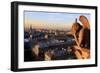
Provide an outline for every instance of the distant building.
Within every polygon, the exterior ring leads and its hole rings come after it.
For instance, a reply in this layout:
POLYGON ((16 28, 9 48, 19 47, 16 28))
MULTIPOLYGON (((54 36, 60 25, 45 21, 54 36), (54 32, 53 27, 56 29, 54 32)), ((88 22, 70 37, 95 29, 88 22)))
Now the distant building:
POLYGON ((32 39, 32 26, 30 26, 29 32, 30 38, 31 41, 32 39))

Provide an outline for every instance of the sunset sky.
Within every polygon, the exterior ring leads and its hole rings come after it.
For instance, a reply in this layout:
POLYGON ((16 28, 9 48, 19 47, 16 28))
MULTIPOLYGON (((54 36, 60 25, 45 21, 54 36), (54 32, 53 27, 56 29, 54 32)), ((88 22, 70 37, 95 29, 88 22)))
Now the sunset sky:
POLYGON ((82 14, 84 13, 69 13, 65 12, 67 13, 57 12, 38 12, 34 11, 36 12, 32 11, 25 11, 24 13, 25 21, 24 19, 25 25, 24 23, 25 28, 29 28, 31 25, 33 28, 37 28, 52 29, 65 30, 69 30, 70 29, 72 25, 75 21, 76 18, 79 19, 79 16, 82 15, 86 16, 90 22, 90 14, 86 13, 82 14))

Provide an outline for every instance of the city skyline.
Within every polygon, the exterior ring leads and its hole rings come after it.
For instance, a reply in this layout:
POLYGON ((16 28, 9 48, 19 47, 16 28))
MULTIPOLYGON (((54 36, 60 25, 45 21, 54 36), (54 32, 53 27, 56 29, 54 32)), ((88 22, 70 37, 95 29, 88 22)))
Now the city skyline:
MULTIPOLYGON (((86 16, 90 22, 90 14, 86 13, 69 13, 65 12, 67 13, 57 12, 38 12, 34 11, 36 12, 32 11, 24 11, 24 18, 25 16, 24 21, 25 24, 24 25, 25 28, 29 28, 31 25, 33 28, 37 28, 38 30, 38 28, 45 29, 50 29, 55 30, 53 29, 60 30, 70 30, 72 25, 75 21, 76 18, 79 19, 79 16, 82 15, 86 16)), ((78 21, 79 23, 79 20, 78 21)))

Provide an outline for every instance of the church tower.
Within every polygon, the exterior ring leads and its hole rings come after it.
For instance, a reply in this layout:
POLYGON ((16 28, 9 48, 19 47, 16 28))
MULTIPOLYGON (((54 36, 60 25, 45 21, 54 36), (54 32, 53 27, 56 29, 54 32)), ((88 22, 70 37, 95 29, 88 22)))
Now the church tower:
POLYGON ((77 21, 77 17, 75 20, 75 23, 79 23, 77 21))
POLYGON ((31 24, 29 30, 30 40, 32 40, 32 26, 31 24))

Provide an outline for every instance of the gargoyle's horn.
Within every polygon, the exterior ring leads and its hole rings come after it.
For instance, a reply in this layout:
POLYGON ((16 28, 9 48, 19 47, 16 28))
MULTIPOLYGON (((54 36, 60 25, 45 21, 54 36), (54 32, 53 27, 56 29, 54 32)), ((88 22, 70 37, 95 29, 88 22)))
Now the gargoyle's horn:
POLYGON ((82 23, 84 28, 90 28, 89 20, 84 16, 82 14, 79 18, 80 22, 82 23))

